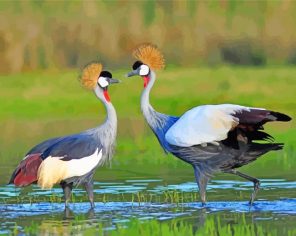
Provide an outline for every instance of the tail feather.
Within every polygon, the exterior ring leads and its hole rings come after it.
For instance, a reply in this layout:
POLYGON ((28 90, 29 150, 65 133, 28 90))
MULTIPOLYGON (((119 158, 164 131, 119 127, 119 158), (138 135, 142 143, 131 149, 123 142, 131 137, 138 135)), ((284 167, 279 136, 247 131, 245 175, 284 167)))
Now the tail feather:
POLYGON ((270 111, 270 114, 275 117, 276 117, 277 122, 278 121, 281 121, 286 122, 291 120, 292 118, 285 114, 278 112, 270 111))
POLYGON ((245 156, 249 156, 252 159, 256 159, 262 155, 270 151, 274 151, 283 149, 284 145, 283 143, 251 143, 249 150, 247 151, 247 155, 245 156))
POLYGON ((246 155, 241 156, 238 162, 235 166, 231 167, 233 168, 237 168, 243 166, 256 160, 256 159, 270 151, 273 151, 280 150, 283 148, 284 144, 282 143, 251 143, 249 150, 244 154, 246 155))
POLYGON ((13 173, 9 182, 9 184, 14 184, 17 186, 22 187, 27 186, 37 181, 37 175, 39 167, 42 161, 41 156, 40 158, 40 153, 36 153, 38 154, 32 154, 27 157, 23 160, 21 162, 14 172, 13 173))
POLYGON ((263 140, 273 142, 274 140, 274 138, 269 134, 265 132, 259 131, 258 130, 256 131, 249 132, 245 131, 246 135, 247 136, 249 140, 263 140))
POLYGON ((261 150, 261 151, 264 150, 281 150, 283 148, 284 144, 285 143, 252 143, 250 147, 250 151, 261 150))

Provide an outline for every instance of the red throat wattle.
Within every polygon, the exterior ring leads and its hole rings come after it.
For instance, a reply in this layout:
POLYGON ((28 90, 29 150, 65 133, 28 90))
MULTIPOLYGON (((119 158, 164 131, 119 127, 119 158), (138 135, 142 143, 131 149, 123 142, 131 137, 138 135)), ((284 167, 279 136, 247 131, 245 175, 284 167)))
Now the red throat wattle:
POLYGON ((104 92, 104 96, 107 102, 110 102, 110 97, 108 93, 108 90, 104 90, 103 94, 104 92))
POLYGON ((143 76, 144 84, 144 88, 146 88, 146 86, 147 86, 149 81, 149 77, 147 76, 143 76))

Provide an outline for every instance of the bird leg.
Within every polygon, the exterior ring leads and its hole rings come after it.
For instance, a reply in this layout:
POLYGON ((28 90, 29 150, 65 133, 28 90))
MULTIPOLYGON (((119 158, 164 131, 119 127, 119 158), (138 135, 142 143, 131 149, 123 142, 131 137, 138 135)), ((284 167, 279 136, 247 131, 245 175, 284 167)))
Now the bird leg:
POLYGON ((91 205, 91 208, 94 208, 95 207, 94 203, 94 199, 93 186, 93 182, 91 181, 84 184, 84 185, 86 192, 87 190, 89 200, 91 205))
POLYGON ((202 206, 205 206, 206 202, 206 189, 209 179, 207 176, 199 172, 198 167, 194 166, 194 168, 195 178, 198 185, 200 197, 201 197, 202 206))
POLYGON ((73 183, 60 182, 62 183, 60 184, 63 189, 64 195, 65 204, 65 208, 69 207, 68 206, 69 201, 70 201, 72 189, 73 187, 73 183))
POLYGON ((73 219, 73 213, 69 207, 67 205, 64 210, 64 217, 63 218, 64 220, 73 219))
POLYGON ((249 204, 252 205, 255 199, 257 193, 260 188, 260 182, 259 180, 255 178, 242 173, 236 170, 229 170, 231 171, 227 171, 227 172, 241 177, 253 182, 254 184, 254 190, 252 194, 250 199, 249 204))

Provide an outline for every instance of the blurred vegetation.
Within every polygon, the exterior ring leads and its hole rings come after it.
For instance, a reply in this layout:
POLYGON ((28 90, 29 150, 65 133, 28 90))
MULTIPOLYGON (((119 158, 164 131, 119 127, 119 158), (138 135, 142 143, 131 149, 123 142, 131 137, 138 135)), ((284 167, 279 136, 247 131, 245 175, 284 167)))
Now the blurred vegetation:
MULTIPOLYGON (((277 228, 273 227, 274 221, 270 222, 261 220, 257 222, 253 222, 248 213, 243 213, 239 215, 232 213, 233 218, 227 218, 225 221, 225 215, 222 213, 218 213, 214 214, 210 214, 206 217, 200 219, 189 223, 185 217, 177 220, 166 221, 151 220, 140 220, 132 217, 128 222, 122 222, 116 223, 115 229, 109 226, 108 231, 104 230, 105 225, 102 223, 97 223, 93 220, 91 223, 86 221, 83 216, 76 216, 74 220, 70 221, 43 221, 40 226, 33 221, 30 226, 25 227, 24 232, 29 235, 36 235, 41 234, 43 235, 62 234, 73 235, 71 234, 96 235, 101 236, 105 235, 116 236, 136 236, 140 235, 161 236, 201 236, 205 235, 210 236, 230 236, 228 235, 237 236, 267 236, 286 235, 290 236, 295 235, 296 229, 291 226, 277 228)), ((21 233, 16 225, 12 235, 18 235, 21 233)))
POLYGON ((0 73, 6 73, 23 71, 35 69, 80 67, 91 60, 99 59, 109 66, 116 67, 129 65, 131 60, 130 51, 141 42, 154 42, 164 51, 168 64, 189 65, 204 64, 215 65, 223 63, 228 63, 244 65, 288 64, 296 64, 296 32, 295 28, 296 16, 296 2, 285 0, 238 1, 234 0, 200 1, 184 0, 163 1, 155 0, 131 1, 117 0, 107 1, 73 1, 29 0, 25 1, 0 1, 0 73))
MULTIPOLYGON (((231 0, 204 1, 180 0, 165 1, 153 0, 132 1, 120 0, 106 1, 28 0, 24 1, 0 1, 0 75, 0 127, 0 184, 6 183, 12 171, 23 157, 27 150, 44 139, 78 132, 100 124, 105 117, 105 112, 92 93, 84 92, 75 80, 79 74, 78 69, 90 61, 99 60, 110 69, 119 69, 114 71, 114 77, 119 78, 128 71, 132 63, 131 50, 141 42, 152 42, 158 45, 164 53, 168 65, 166 70, 158 73, 158 80, 152 92, 151 102, 158 111, 174 115, 180 115, 191 107, 203 104, 232 103, 266 108, 284 112, 295 118, 296 112, 295 93, 296 55, 296 1, 278 0, 243 1, 231 0), (238 67, 229 67, 224 64, 234 64, 238 67), (247 66, 259 66, 254 69, 247 66)), ((94 179, 115 180, 136 177, 156 177, 177 182, 176 178, 193 179, 192 167, 171 156, 166 158, 154 135, 145 123, 139 108, 140 91, 143 85, 137 78, 125 80, 122 84, 110 88, 111 99, 117 109, 119 120, 119 130, 116 153, 112 161, 112 169, 108 166, 97 171, 94 179)), ((212 216, 206 222, 206 226, 195 230, 189 225, 152 222, 141 225, 138 221, 130 223, 133 227, 127 229, 120 227, 113 234, 126 235, 158 232, 164 235, 176 234, 243 235, 295 235, 294 231, 280 226, 281 231, 267 231, 268 227, 262 228, 241 220, 237 224, 219 225, 219 219, 212 216)), ((296 154, 295 120, 288 123, 275 123, 267 125, 266 129, 274 135, 277 141, 286 143, 284 151, 270 153, 242 169, 252 176, 295 180, 296 154)), ((40 232, 37 223, 26 229, 28 234, 40 232)), ((89 234, 98 233, 96 229, 89 228, 89 234)), ((277 221, 270 221, 273 225, 277 221)))
MULTIPOLYGON (((92 92, 82 89, 77 78, 78 70, 59 71, 55 70, 44 70, 3 76, 0 76, 0 128, 1 132, 0 141, 0 183, 5 183, 15 167, 30 148, 43 140, 53 137, 76 133, 98 125, 104 120, 106 114, 101 104, 92 92)), ((262 107, 286 113, 295 118, 296 113, 295 94, 296 85, 295 81, 296 67, 257 67, 253 68, 241 67, 216 67, 182 68, 169 66, 164 70, 157 73, 157 80, 151 95, 151 103, 157 111, 173 115, 180 115, 192 107, 205 104, 231 103, 257 107, 262 107)), ((123 83, 110 86, 111 99, 118 113, 118 135, 116 153, 113 159, 111 169, 97 171, 97 178, 112 179, 126 178, 127 172, 129 176, 156 176, 166 179, 172 179, 172 176, 188 176, 193 178, 192 167, 172 156, 166 157, 150 129, 144 120, 140 110, 140 95, 143 85, 140 77, 128 78, 122 78, 129 69, 112 71, 115 77, 121 79, 123 83)), ((286 142, 284 151, 270 153, 244 168, 248 173, 258 177, 271 177, 294 179, 296 166, 295 149, 296 138, 295 133, 295 120, 283 123, 277 122, 266 124, 266 130, 274 136, 277 142, 286 142)))

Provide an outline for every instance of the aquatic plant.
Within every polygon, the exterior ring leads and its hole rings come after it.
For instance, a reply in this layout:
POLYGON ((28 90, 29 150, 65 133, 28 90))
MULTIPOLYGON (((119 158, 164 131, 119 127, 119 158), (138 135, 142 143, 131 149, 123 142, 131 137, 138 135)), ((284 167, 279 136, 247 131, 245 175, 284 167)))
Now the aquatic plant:
MULTIPOLYGON (((231 236, 267 236, 280 235, 279 229, 270 229, 259 224, 247 222, 245 215, 243 213, 239 222, 237 217, 232 222, 225 224, 221 224, 222 216, 209 215, 203 226, 195 226, 183 220, 162 221, 154 220, 150 220, 142 221, 135 218, 131 218, 128 223, 117 223, 113 229, 109 228, 106 232, 102 223, 94 225, 89 225, 86 223, 81 223, 82 218, 77 217, 74 221, 67 224, 67 233, 74 233, 76 234, 81 233, 84 235, 97 235, 102 236, 106 234, 112 236, 136 236, 140 235, 161 236, 177 235, 180 236, 199 236, 201 235, 214 236, 218 235, 223 236, 233 235, 231 236)), ((47 224, 46 233, 60 232, 65 232, 65 222, 63 223, 56 223, 53 225, 47 224)), ((45 224, 43 227, 37 226, 34 222, 23 230, 27 234, 38 234, 43 232, 45 224)), ((291 236, 296 234, 296 229, 293 229, 285 231, 287 235, 291 236)))

